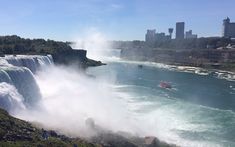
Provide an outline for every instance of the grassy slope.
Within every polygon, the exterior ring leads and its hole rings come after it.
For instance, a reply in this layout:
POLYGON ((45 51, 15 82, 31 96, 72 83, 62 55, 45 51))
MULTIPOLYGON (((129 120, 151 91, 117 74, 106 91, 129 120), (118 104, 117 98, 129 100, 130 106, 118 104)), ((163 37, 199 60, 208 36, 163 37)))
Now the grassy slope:
POLYGON ((27 147, 38 146, 42 147, 47 146, 54 147, 52 146, 61 147, 76 146, 76 145, 80 147, 89 147, 98 146, 87 142, 80 139, 75 139, 69 138, 65 136, 59 135, 54 136, 50 136, 46 139, 43 139, 43 131, 33 127, 30 123, 26 122, 10 116, 7 112, 1 109, 0 110, 0 147, 2 146, 7 147, 13 146, 20 147, 24 146, 27 147))
POLYGON ((47 131, 38 129, 34 127, 29 123, 25 121, 15 118, 11 116, 4 110, 0 108, 0 147, 57 147, 134 147, 138 146, 143 147, 177 147, 174 145, 169 144, 159 141, 156 137, 155 143, 147 145, 145 142, 144 138, 135 137, 127 139, 117 134, 113 133, 107 133, 101 134, 92 139, 92 144, 86 141, 78 138, 70 138, 63 135, 59 135, 52 131, 47 131), (47 132, 48 136, 49 137, 45 139, 43 136, 44 132, 47 132))

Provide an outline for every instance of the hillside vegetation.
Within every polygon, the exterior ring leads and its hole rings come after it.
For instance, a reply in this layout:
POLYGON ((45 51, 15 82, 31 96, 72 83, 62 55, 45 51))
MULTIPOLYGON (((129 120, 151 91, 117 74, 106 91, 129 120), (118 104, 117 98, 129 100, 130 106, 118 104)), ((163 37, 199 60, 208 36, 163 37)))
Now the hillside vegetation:
POLYGON ((54 147, 66 147, 71 146, 88 147, 92 147, 99 146, 77 138, 69 138, 63 135, 59 135, 54 131, 47 131, 42 129, 38 129, 34 127, 29 123, 19 119, 13 117, 8 114, 5 110, 1 109, 0 110, 0 146, 3 147, 23 147, 21 146, 27 147, 31 147, 35 146, 42 147, 49 147, 47 146, 54 147))
POLYGON ((62 51, 68 50, 72 50, 72 48, 70 47, 68 42, 62 42, 50 40, 38 39, 25 39, 15 35, 11 36, 0 36, 0 51, 4 54, 43 54, 41 53, 51 54, 62 51))

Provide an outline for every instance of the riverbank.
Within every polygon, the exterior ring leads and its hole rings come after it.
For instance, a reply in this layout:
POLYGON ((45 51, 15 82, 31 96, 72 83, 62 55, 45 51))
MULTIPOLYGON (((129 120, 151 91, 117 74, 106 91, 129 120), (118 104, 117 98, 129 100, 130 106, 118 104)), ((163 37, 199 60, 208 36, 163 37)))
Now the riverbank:
POLYGON ((101 131, 98 135, 88 139, 75 138, 69 137, 52 130, 44 130, 43 128, 35 127, 35 125, 25 121, 15 118, 11 116, 4 110, 0 108, 0 146, 28 146, 39 146, 44 147, 48 146, 53 147, 53 146, 58 147, 56 146, 66 147, 71 146, 76 147, 80 146, 85 147, 135 147, 139 146, 148 147, 175 147, 175 145, 170 145, 160 141, 155 137, 147 137, 143 138, 137 137, 132 136, 128 138, 123 137, 122 135, 113 133, 109 131, 101 131))
POLYGON ((0 110, 0 146, 14 146, 18 147, 23 146, 63 146, 79 146, 90 147, 99 146, 77 138, 70 138, 64 135, 60 135, 58 134, 54 131, 47 131, 43 129, 39 129, 35 127, 31 124, 27 122, 13 117, 8 114, 5 110, 1 109, 0 110))
POLYGON ((127 49, 122 49, 121 52, 121 58, 123 59, 135 61, 147 61, 166 64, 170 65, 183 66, 200 67, 206 69, 226 70, 227 71, 235 72, 235 49, 223 49, 219 50, 215 49, 193 50, 177 50, 165 49, 135 48, 129 48, 127 49))

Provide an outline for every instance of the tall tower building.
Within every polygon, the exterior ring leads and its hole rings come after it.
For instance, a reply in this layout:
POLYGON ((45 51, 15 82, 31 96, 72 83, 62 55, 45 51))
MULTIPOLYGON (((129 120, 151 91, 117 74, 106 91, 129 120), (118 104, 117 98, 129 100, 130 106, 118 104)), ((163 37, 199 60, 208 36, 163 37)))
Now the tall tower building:
POLYGON ((235 23, 231 23, 229 18, 227 16, 227 18, 223 20, 223 29, 222 36, 228 38, 235 38, 235 23))
POLYGON ((185 23, 183 22, 177 22, 176 25, 176 39, 184 39, 184 35, 185 23))

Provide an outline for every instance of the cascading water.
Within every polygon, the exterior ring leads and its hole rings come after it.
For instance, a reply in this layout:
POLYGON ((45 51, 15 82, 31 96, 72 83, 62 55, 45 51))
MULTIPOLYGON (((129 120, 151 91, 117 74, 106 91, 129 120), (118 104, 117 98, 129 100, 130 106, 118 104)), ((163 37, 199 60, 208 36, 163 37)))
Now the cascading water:
POLYGON ((8 63, 15 66, 22 67, 27 67, 31 72, 36 73, 36 71, 42 68, 44 67, 42 66, 53 64, 53 60, 51 55, 43 56, 34 55, 32 56, 24 55, 10 56, 12 55, 4 57, 4 60, 8 61, 6 62, 8 63))
MULTIPOLYGON (((119 60, 107 60, 108 65, 94 68, 88 68, 86 72, 90 75, 96 76, 87 76, 70 67, 54 66, 46 69, 44 65, 53 64, 51 57, 45 56, 11 56, 0 59, 0 106, 13 113, 17 117, 30 121, 36 121, 44 127, 58 131, 67 135, 85 137, 95 134, 94 130, 90 130, 85 123, 88 118, 92 118, 97 126, 114 132, 123 131, 142 136, 151 135, 156 136, 165 141, 186 147, 190 146, 195 147, 199 146, 212 147, 234 146, 235 118, 234 108, 235 84, 232 80, 225 80, 226 78, 218 77, 214 74, 198 71, 199 69, 192 70, 192 68, 173 67, 160 64, 156 64, 139 62, 130 62, 119 60), (170 81, 173 88, 170 90, 160 88, 158 85, 161 80, 170 81), (39 102, 42 109, 29 109, 39 102), (139 63, 144 67, 138 68, 139 63)), ((119 53, 114 50, 114 55, 119 53)))
POLYGON ((16 109, 31 108, 36 105, 39 100, 41 99, 41 95, 40 90, 38 86, 34 77, 33 73, 35 73, 41 69, 46 65, 54 64, 51 56, 50 55, 46 56, 33 56, 19 55, 15 56, 7 55, 9 56, 1 57, 0 60, 0 107, 4 108, 10 112, 14 112, 16 109))
POLYGON ((11 112, 19 110, 25 109, 25 106, 23 102, 23 98, 22 95, 20 95, 15 87, 11 84, 3 82, 1 82, 0 85, 0 107, 8 111, 9 112, 11 112))
POLYGON ((8 74, 11 79, 12 83, 16 88, 18 91, 24 98, 23 103, 24 101, 25 105, 29 106, 36 103, 41 97, 40 91, 35 80, 33 75, 29 69, 24 67, 16 67, 18 68, 13 68, 5 70, 8 74))

